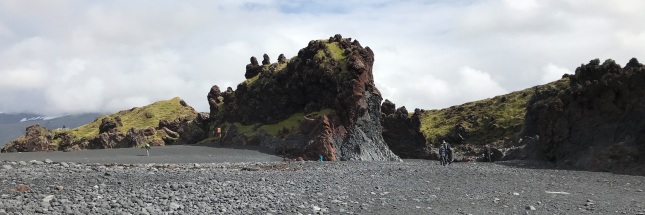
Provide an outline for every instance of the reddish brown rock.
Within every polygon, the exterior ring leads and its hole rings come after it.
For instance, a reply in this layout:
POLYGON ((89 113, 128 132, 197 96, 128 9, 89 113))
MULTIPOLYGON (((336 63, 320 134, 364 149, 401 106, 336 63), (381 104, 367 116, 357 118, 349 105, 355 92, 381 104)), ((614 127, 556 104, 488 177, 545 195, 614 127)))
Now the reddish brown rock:
POLYGON ((1 151, 4 152, 29 152, 42 151, 57 150, 55 149, 50 149, 52 135, 47 129, 36 124, 27 127, 25 136, 6 144, 1 151))
POLYGON ((31 188, 27 185, 23 184, 19 184, 15 189, 12 190, 15 192, 23 192, 31 190, 31 188))

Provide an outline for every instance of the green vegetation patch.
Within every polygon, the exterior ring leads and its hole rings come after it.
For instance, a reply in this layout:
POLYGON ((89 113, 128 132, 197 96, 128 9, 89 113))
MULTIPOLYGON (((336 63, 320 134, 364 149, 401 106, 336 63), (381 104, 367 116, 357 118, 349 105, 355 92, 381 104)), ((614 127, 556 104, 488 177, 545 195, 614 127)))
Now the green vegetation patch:
POLYGON ((568 79, 562 79, 548 84, 510 93, 496 97, 468 103, 439 110, 431 110, 424 112, 421 117, 421 131, 425 134, 428 141, 435 144, 439 143, 444 138, 449 137, 462 139, 464 143, 477 144, 503 144, 508 139, 519 132, 524 122, 527 102, 535 94, 536 89, 543 90, 563 89, 568 87, 568 79), (464 128, 461 131, 457 128, 464 128))
POLYGON ((344 60, 346 57, 343 49, 342 49, 338 46, 338 42, 334 42, 332 43, 326 43, 326 47, 327 47, 331 54, 331 57, 336 60, 344 60))
POLYGON ((182 106, 180 103, 181 100, 178 96, 170 100, 159 101, 143 107, 138 107, 128 110, 124 110, 117 113, 106 116, 99 117, 95 121, 77 128, 69 130, 69 133, 73 135, 77 141, 83 138, 92 138, 98 135, 100 125, 103 119, 107 117, 113 118, 120 117, 123 126, 118 128, 121 132, 126 132, 131 128, 136 128, 138 129, 148 127, 148 126, 157 127, 160 120, 173 120, 179 117, 195 116, 197 113, 191 106, 182 106))
MULTIPOLYGON (((257 131, 263 130, 269 135, 273 136, 277 135, 279 131, 285 129, 292 130, 296 129, 299 125, 300 121, 304 118, 305 114, 301 112, 294 114, 282 121, 275 124, 268 124, 264 125, 260 124, 247 125, 243 125, 240 123, 234 123, 234 126, 236 126, 238 133, 250 137, 257 135, 257 131)), ((308 117, 315 117, 323 115, 335 114, 335 111, 331 109, 323 109, 319 111, 307 114, 308 117)))

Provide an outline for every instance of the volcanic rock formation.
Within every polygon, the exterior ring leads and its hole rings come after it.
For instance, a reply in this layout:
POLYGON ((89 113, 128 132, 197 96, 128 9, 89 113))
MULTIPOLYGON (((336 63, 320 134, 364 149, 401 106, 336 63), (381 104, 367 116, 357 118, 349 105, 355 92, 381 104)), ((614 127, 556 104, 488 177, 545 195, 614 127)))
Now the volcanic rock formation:
POLYGON ((566 89, 554 92, 537 92, 527 107, 526 118, 522 137, 533 137, 534 142, 528 150, 536 152, 533 156, 580 169, 588 170, 645 175, 645 98, 645 90, 642 86, 645 81, 645 67, 635 59, 631 59, 627 65, 623 68, 612 60, 607 60, 602 64, 596 59, 577 68, 574 75, 568 76, 570 89, 566 89))
POLYGON ((300 50, 297 56, 288 61, 281 55, 276 63, 270 64, 268 56, 264 56, 263 65, 258 65, 256 57, 251 57, 251 64, 247 64, 245 76, 247 80, 237 86, 234 92, 223 93, 224 103, 212 102, 214 96, 209 93, 211 128, 224 128, 222 138, 223 144, 261 144, 272 148, 288 157, 300 157, 311 160, 318 159, 320 154, 327 160, 400 160, 397 156, 389 150, 382 137, 380 121, 380 104, 382 98, 373 81, 372 68, 374 61, 374 54, 369 47, 363 48, 358 41, 336 35, 326 40, 317 40, 309 42, 308 46, 300 50), (291 126, 282 126, 290 120, 294 121, 291 126))
POLYGON ((403 106, 397 109, 396 108, 395 104, 388 100, 385 100, 381 106, 381 123, 383 127, 383 138, 393 152, 402 158, 414 158, 429 159, 433 157, 431 153, 431 147, 426 144, 426 137, 421 131, 421 122, 420 117, 424 110, 416 109, 410 118, 407 109, 403 106))

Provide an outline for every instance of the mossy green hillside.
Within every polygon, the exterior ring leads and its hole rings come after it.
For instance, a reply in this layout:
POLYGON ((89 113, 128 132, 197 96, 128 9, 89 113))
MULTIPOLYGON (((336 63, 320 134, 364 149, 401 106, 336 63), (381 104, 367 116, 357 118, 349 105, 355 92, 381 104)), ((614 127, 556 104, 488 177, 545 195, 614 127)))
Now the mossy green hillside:
MULTIPOLYGON (((235 125, 239 134, 249 137, 256 136, 258 131, 263 130, 267 134, 272 136, 276 136, 279 131, 286 129, 290 131, 295 130, 298 126, 300 122, 305 116, 305 114, 301 112, 294 114, 287 118, 275 124, 264 124, 243 125, 240 123, 233 123, 234 127, 235 125)), ((311 118, 323 115, 328 115, 336 113, 331 109, 323 109, 317 112, 313 112, 306 115, 307 117, 311 118)))
POLYGON ((173 120, 180 117, 196 116, 197 112, 193 108, 187 105, 185 106, 181 105, 181 99, 177 97, 169 100, 159 101, 146 106, 133 108, 129 110, 125 110, 106 116, 99 117, 93 122, 68 131, 71 134, 77 139, 88 138, 92 138, 98 134, 100 125, 103 119, 107 117, 112 118, 120 117, 123 125, 117 129, 121 130, 119 131, 126 132, 133 127, 138 129, 148 127, 148 126, 157 127, 160 120, 173 120))
POLYGON ((508 140, 520 131, 524 121, 527 103, 536 91, 545 90, 556 90, 568 88, 568 79, 565 78, 545 85, 538 86, 496 97, 468 103, 439 110, 429 110, 424 112, 421 117, 421 130, 426 136, 427 140, 431 143, 438 144, 444 139, 454 140, 458 143, 466 143, 478 145, 485 144, 492 144, 497 146, 511 143, 508 140))

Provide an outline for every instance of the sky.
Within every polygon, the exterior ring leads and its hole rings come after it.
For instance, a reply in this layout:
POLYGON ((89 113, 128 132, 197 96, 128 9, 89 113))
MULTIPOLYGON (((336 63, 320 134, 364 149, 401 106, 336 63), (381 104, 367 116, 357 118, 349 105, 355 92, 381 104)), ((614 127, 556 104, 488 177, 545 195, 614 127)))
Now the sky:
POLYGON ((383 0, 300 0, 136 1, 125 0, 103 1, 72 1, 0 0, 0 112, 28 112, 53 115, 93 112, 111 113, 179 96, 199 111, 208 112, 207 92, 214 84, 223 89, 234 87, 244 80, 245 67, 251 56, 261 57, 266 52, 274 63, 281 52, 290 59, 311 40, 324 39, 337 34, 359 40, 363 46, 368 46, 375 52, 374 80, 383 97, 407 108, 438 109, 508 93, 557 80, 565 73, 574 73, 576 67, 593 59, 613 59, 622 66, 632 57, 645 59, 645 1, 635 0, 608 1, 604 0, 383 0))

